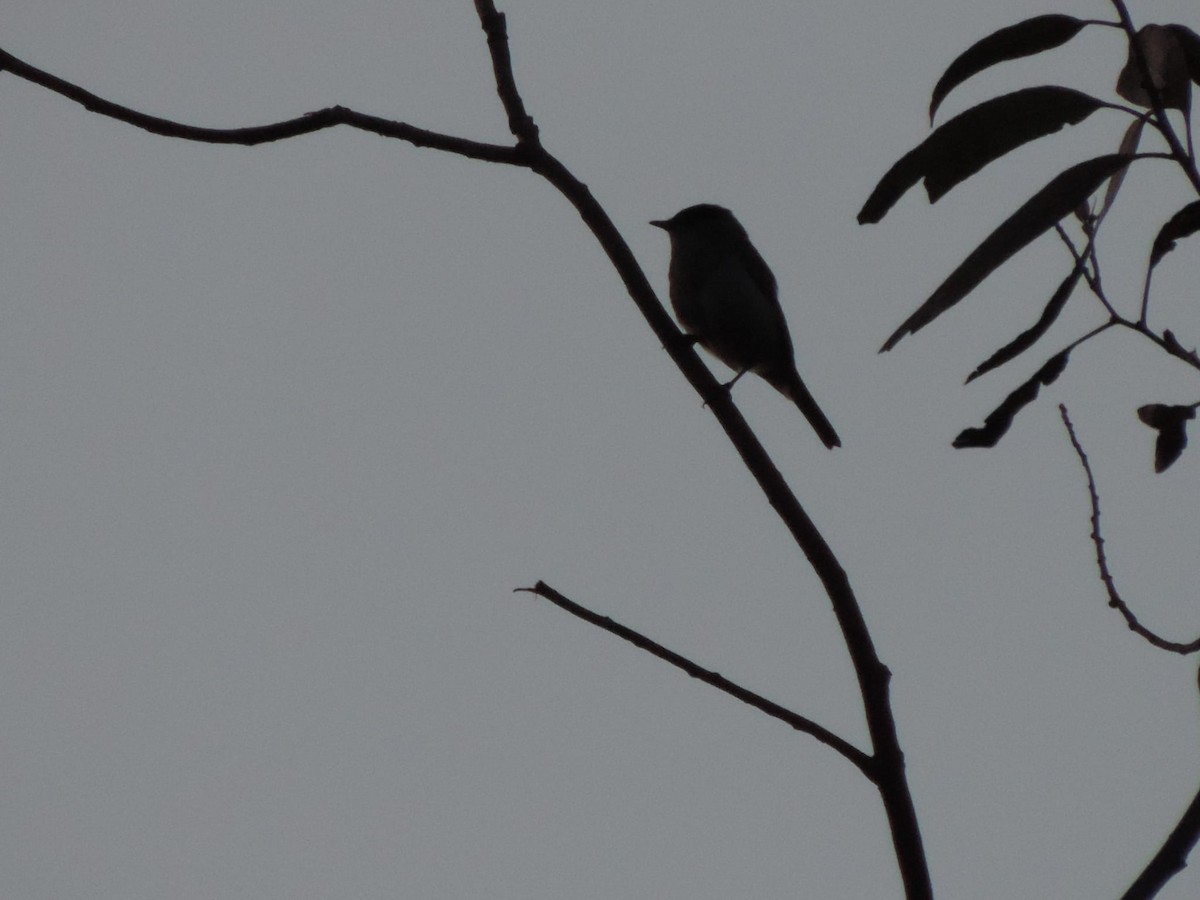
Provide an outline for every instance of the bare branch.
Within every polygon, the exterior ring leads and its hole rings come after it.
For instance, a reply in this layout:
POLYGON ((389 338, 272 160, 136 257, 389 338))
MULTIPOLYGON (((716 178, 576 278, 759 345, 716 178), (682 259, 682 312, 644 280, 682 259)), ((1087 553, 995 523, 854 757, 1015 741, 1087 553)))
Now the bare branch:
POLYGON ((346 125, 384 136, 400 139, 419 147, 426 147, 484 161, 514 165, 525 165, 522 155, 516 148, 479 142, 426 130, 411 125, 357 112, 341 106, 328 107, 299 117, 267 125, 228 129, 197 127, 146 114, 104 99, 80 87, 30 65, 0 49, 0 69, 46 88, 78 103, 88 110, 135 126, 162 136, 201 142, 223 144, 254 145, 286 139, 340 125, 346 125))
POLYGON ((507 115, 510 131, 518 140, 518 144, 535 144, 539 143, 538 129, 531 116, 526 112, 523 101, 516 86, 509 49, 505 15, 496 10, 493 0, 475 0, 476 11, 486 35, 489 52, 491 57, 498 95, 507 115))
POLYGON ((553 185, 574 207, 604 249, 635 304, 678 367, 715 416, 770 503, 821 580, 841 630, 857 678, 872 747, 876 776, 873 780, 880 792, 907 900, 932 898, 932 886, 915 807, 905 773, 905 763, 890 699, 890 671, 878 657, 858 601, 841 564, 726 391, 699 358, 690 339, 684 336, 664 309, 623 237, 587 186, 542 146, 513 79, 503 18, 496 12, 493 0, 476 0, 476 9, 486 34, 497 82, 497 90, 529 167, 553 185))
POLYGON ((1156 895, 1171 878, 1186 867, 1188 855, 1200 837, 1200 792, 1193 799, 1159 851, 1123 896, 1121 900, 1148 900, 1156 895))
POLYGON ((540 581, 532 587, 515 589, 520 592, 528 592, 541 597, 570 613, 640 648, 682 670, 692 677, 702 681, 787 724, 795 730, 808 734, 833 749, 856 766, 874 782, 874 760, 867 754, 832 732, 816 723, 730 681, 719 674, 703 667, 655 642, 644 635, 575 603, 545 583, 540 581))
POLYGON ((475 0, 475 7, 487 39, 498 94, 517 144, 513 147, 484 143, 429 131, 336 106, 275 124, 239 129, 198 128, 141 113, 108 101, 0 51, 0 68, 69 98, 90 110, 160 135, 196 141, 250 145, 284 139, 342 124, 475 159, 525 167, 542 176, 570 202, 606 252, 628 292, 669 355, 723 427, 730 440, 822 582, 842 632, 857 678, 873 750, 870 756, 801 717, 788 721, 831 745, 868 775, 880 792, 907 897, 916 900, 933 897, 929 874, 890 699, 890 670, 880 661, 851 585, 838 560, 731 399, 697 355, 690 340, 682 334, 659 301, 629 247, 589 188, 541 145, 536 124, 526 110, 515 82, 509 50, 505 16, 496 10, 494 0, 475 0))
POLYGON ((1121 613, 1130 629, 1158 648, 1183 655, 1197 652, 1200 648, 1200 639, 1184 644, 1169 641, 1159 636, 1142 625, 1119 594, 1109 567, 1100 528, 1100 502, 1092 470, 1087 456, 1076 434, 1065 405, 1059 404, 1059 410, 1073 447, 1086 474, 1092 511, 1091 520, 1092 528, 1091 537, 1095 548, 1099 574, 1109 596, 1109 605, 1121 613))

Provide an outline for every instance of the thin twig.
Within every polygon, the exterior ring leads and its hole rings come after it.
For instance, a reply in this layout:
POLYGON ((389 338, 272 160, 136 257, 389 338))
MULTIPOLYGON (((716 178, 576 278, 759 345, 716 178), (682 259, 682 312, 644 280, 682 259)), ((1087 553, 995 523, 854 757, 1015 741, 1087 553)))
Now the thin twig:
POLYGON ((1093 473, 1087 456, 1076 434, 1065 405, 1059 403, 1059 410, 1070 440, 1086 474, 1091 505, 1091 538, 1095 547, 1097 564, 1100 578, 1104 584, 1109 598, 1109 606, 1118 610, 1125 618, 1128 628, 1158 648, 1183 655, 1194 653, 1200 650, 1200 639, 1184 644, 1169 641, 1154 633, 1141 624, 1120 595, 1109 567, 1100 528, 1100 503, 1093 473))
POLYGON ((1100 276, 1098 260, 1095 253, 1094 236, 1090 235, 1086 246, 1082 254, 1076 247, 1073 241, 1061 223, 1056 223, 1054 227, 1059 237, 1070 253, 1076 266, 1082 266, 1082 274, 1091 291, 1103 305, 1112 318, 1119 318, 1118 314, 1105 295, 1103 289, 1100 276), (1085 264, 1084 254, 1089 256, 1085 264))
POLYGON ((1074 351, 1077 347, 1094 338, 1117 323, 1111 320, 1098 326, 1066 345, 1059 353, 1069 353, 1074 351))
POLYGON ((874 782, 874 761, 871 756, 817 723, 730 681, 719 674, 705 668, 657 643, 644 635, 572 601, 545 583, 540 581, 532 587, 518 588, 516 592, 528 592, 541 597, 570 613, 640 648, 682 670, 692 677, 702 681, 787 724, 795 730, 808 734, 837 752, 856 766, 874 782))
POLYGON ((1152 277, 1154 269, 1152 265, 1147 265, 1143 285, 1138 324, 1143 327, 1148 327, 1148 310, 1152 277))
POLYGON ((1169 354, 1186 363, 1194 369, 1200 370, 1200 358, 1195 349, 1189 351, 1185 349, 1178 339, 1169 329, 1164 329, 1162 336, 1156 333, 1143 323, 1129 320, 1119 316, 1111 324, 1123 326, 1140 334, 1157 345, 1169 354))
MULTIPOLYGON (((1110 320, 1070 345, 1067 349, 1071 349, 1083 341, 1112 326, 1122 326, 1136 332, 1156 344, 1165 351, 1200 371, 1200 356, 1194 351, 1185 350, 1176 337, 1167 329, 1161 336, 1149 328, 1145 321, 1145 293, 1142 307, 1143 319, 1136 321, 1126 318, 1115 309, 1105 295, 1099 279, 1099 271, 1094 242, 1089 241, 1088 249, 1092 270, 1084 266, 1083 275, 1093 293, 1103 305, 1110 315, 1110 320)), ((1082 259, 1082 255, 1064 228, 1059 223, 1055 228, 1060 238, 1078 265, 1082 259)))

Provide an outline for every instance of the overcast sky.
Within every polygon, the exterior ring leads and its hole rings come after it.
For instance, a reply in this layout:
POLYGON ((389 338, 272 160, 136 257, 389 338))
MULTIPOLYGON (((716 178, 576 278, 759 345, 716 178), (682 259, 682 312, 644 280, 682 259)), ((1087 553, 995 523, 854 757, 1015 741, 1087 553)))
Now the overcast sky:
MULTIPOLYGON (((827 598, 714 421, 660 348, 572 208, 534 176, 343 129, 251 149, 171 141, 98 116, 37 86, 0 74, 0 510, 0 895, 23 900, 199 900, 203 898, 851 898, 900 896, 897 871, 876 792, 837 754, 515 588, 540 580, 866 746, 859 699, 827 598)), ((776 273, 803 375, 845 442, 827 453, 793 406, 756 378, 738 383, 736 399, 846 567, 893 680, 896 714, 939 897, 1118 897, 1178 819, 1198 783, 1196 663, 1150 649, 1108 606, 1092 560, 1085 482, 1055 409, 1068 403, 1099 478, 1112 566, 1123 592, 1146 622, 1176 640, 1195 636, 1197 453, 1153 476, 1152 433, 1133 416, 1140 403, 1195 401, 1195 375, 1129 333, 1090 343, 993 451, 949 447, 1055 350, 1104 318, 1082 291, 1038 352, 964 388, 966 373, 1035 318, 1070 262, 1060 245, 1044 239, 935 324, 881 356, 880 343, 1005 215, 1067 164, 1114 150, 1126 120, 1108 111, 993 166, 931 208, 915 190, 879 226, 858 227, 855 212, 890 163, 924 137, 929 91, 949 60, 983 34, 1053 8, 1037 2, 610 2, 506 0, 516 77, 548 147, 586 182, 624 232, 657 289, 666 290, 667 238, 645 223, 702 200, 732 207, 776 273)), ((229 128, 275 121, 333 104, 481 140, 508 141, 482 34, 470 0, 208 3, 137 0, 9 0, 0 47, 123 105, 194 124, 229 128)), ((1165 162, 1132 173, 1099 252, 1110 297, 1135 311, 1149 235, 1191 195, 1165 162)), ((1063 50, 981 75, 947 99, 943 116, 1018 86, 1060 82, 1108 96, 1125 54, 1117 32, 1090 28, 1063 50)), ((1151 323, 1197 344, 1194 242, 1159 266, 1151 323)), ((1199 21, 1193 0, 1133 3, 1137 21, 1199 21)), ((1160 896, 1173 900, 1200 895, 1195 866, 1160 896)), ((1104 0, 1076 0, 1058 11, 1112 19, 1104 0)))

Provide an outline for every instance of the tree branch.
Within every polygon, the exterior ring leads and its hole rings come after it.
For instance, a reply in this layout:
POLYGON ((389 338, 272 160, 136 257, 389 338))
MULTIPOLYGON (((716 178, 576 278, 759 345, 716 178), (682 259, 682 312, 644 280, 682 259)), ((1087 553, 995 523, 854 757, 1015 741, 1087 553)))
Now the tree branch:
POLYGON ((530 168, 556 188, 574 207, 607 254, 633 300, 673 361, 710 409, 824 585, 839 624, 857 677, 873 751, 871 757, 848 744, 838 746, 836 736, 801 718, 806 732, 826 741, 870 776, 880 792, 908 900, 933 897, 922 841, 890 701, 890 670, 879 660, 856 597, 839 562, 732 401, 695 352, 693 342, 679 331, 655 294, 625 240, 585 184, 541 146, 536 124, 526 111, 513 75, 505 18, 490 0, 474 0, 493 66, 497 92, 517 144, 512 147, 483 143, 443 134, 333 106, 296 118, 268 125, 236 129, 201 128, 147 115, 114 103, 31 66, 0 50, 0 68, 62 95, 92 111, 164 136, 211 143, 252 145, 294 137, 337 125, 345 125, 474 159, 530 168))
POLYGON ((519 588, 515 591, 532 593, 545 599, 572 614, 636 646, 682 670, 692 677, 702 681, 783 722, 798 731, 808 734, 837 752, 852 763, 870 779, 875 780, 872 758, 849 742, 815 722, 740 686, 655 642, 638 632, 575 603, 545 583, 540 581, 532 587, 519 588))
POLYGON ((229 129, 208 128, 188 125, 139 112, 100 97, 80 87, 30 65, 0 49, 0 69, 46 88, 79 104, 90 111, 127 123, 162 136, 207 143, 253 145, 282 140, 340 125, 345 125, 407 142, 419 147, 435 149, 483 161, 513 165, 525 165, 522 155, 516 148, 479 142, 422 129, 411 125, 357 112, 341 106, 332 106, 291 119, 266 125, 229 129))
POLYGON ((1104 584, 1109 598, 1109 606, 1118 610, 1125 619, 1129 629, 1142 637, 1152 645, 1167 651, 1185 655, 1200 651, 1200 639, 1184 644, 1166 640, 1142 625, 1119 594, 1108 564, 1100 528, 1100 502, 1092 470, 1087 456, 1075 432, 1065 405, 1059 404, 1059 410, 1073 447, 1086 474, 1091 505, 1091 537, 1095 547, 1097 564, 1101 580, 1104 584))
POLYGON ((1192 800, 1174 829, 1151 861, 1122 897, 1122 900, 1151 900, 1169 880, 1185 868, 1187 864, 1187 857, 1200 836, 1200 792, 1192 800))
POLYGON ((662 306, 628 246, 590 190, 538 142, 536 127, 527 117, 513 81, 505 33, 492 0, 475 0, 497 77, 497 89, 531 167, 569 200, 605 251, 632 298, 667 352, 717 419, 747 467, 822 582, 840 628, 857 677, 876 767, 875 783, 880 792, 906 894, 909 900, 932 898, 932 887, 915 808, 905 773, 905 764, 890 700, 890 672, 879 658, 849 580, 834 554, 731 399, 697 355, 692 342, 681 333, 662 306))
POLYGON ((475 7, 486 36, 498 95, 508 118, 510 131, 520 144, 539 144, 538 128, 526 110, 516 85, 508 42, 506 16, 496 10, 493 0, 475 0, 475 7))

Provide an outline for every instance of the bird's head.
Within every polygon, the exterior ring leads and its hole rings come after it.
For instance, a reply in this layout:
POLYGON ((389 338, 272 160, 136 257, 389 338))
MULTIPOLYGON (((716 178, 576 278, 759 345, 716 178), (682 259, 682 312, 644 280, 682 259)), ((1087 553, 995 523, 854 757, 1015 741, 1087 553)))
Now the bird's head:
POLYGON ((667 220, 655 220, 648 223, 667 231, 674 245, 694 246, 713 243, 734 246, 747 239, 745 231, 730 210, 714 204, 699 204, 683 209, 667 220))

